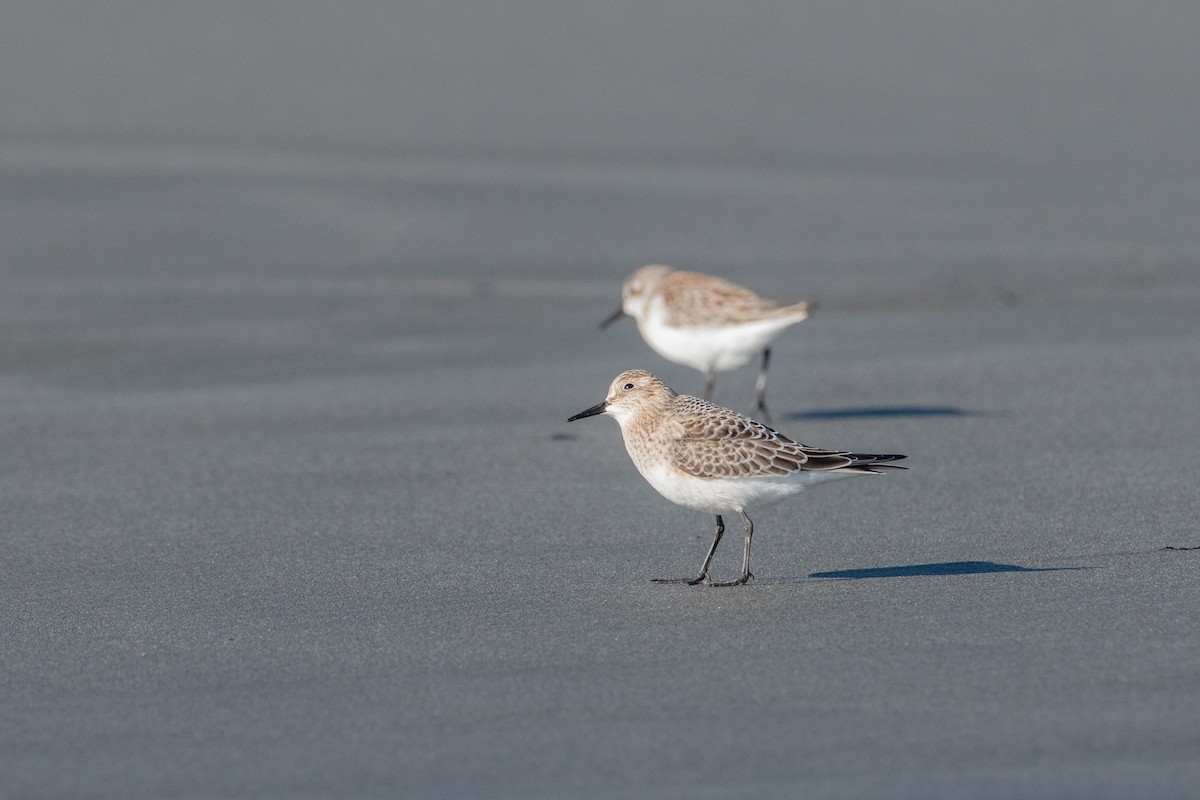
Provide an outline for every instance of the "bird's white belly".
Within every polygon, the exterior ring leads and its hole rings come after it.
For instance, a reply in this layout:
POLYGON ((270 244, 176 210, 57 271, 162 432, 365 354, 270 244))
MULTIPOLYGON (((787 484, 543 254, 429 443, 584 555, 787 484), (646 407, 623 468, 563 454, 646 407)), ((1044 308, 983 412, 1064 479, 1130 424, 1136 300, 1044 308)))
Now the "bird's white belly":
POLYGON ((774 335, 788 323, 777 320, 769 320, 727 325, 722 327, 673 327, 666 324, 665 314, 651 308, 645 318, 639 320, 640 332, 649 346, 666 359, 703 372, 731 370, 742 366, 764 349, 774 335))
POLYGON ((643 477, 664 497, 681 506, 714 514, 730 513, 772 505, 799 493, 818 478, 824 478, 828 473, 798 473, 790 476, 749 478, 701 478, 683 473, 667 465, 659 465, 642 470, 643 477))

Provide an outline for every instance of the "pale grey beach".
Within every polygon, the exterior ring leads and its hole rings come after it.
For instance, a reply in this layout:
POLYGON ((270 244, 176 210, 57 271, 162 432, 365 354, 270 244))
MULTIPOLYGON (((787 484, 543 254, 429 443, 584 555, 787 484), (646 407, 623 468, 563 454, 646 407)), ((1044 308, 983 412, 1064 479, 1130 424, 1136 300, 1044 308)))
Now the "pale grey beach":
MULTIPOLYGON (((907 0, 859 4, 294 2, 167 4, 130 0, 53 4, 14 0, 0 22, 0 657, 0 798, 1190 798, 1200 782, 1200 146, 1200 6, 1186 2, 1034 4, 907 0), (649 263, 721 276, 781 302, 815 301, 815 313, 773 340, 769 397, 775 428, 808 446, 905 455, 905 471, 831 483, 754 514, 753 580, 728 587, 653 584, 657 576, 693 573, 713 536, 713 517, 666 501, 637 473, 613 419, 566 420, 599 401, 622 370, 648 369, 680 393, 703 394, 705 375, 652 352, 628 318, 602 329, 630 272, 649 263)), ((754 409, 756 364, 719 374, 714 401, 746 414, 754 409)), ((712 574, 738 575, 741 526, 730 520, 712 574)))

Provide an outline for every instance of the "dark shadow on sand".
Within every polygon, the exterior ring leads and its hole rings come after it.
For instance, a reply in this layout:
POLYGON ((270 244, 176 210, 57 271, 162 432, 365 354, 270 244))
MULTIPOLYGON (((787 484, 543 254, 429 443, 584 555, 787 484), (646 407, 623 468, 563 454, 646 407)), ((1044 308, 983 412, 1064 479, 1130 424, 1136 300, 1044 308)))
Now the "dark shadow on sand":
POLYGON ((1040 572, 1085 569, 1084 567, 1029 568, 1016 565, 982 561, 961 561, 886 567, 881 567, 810 573, 809 578, 837 580, 845 580, 879 578, 960 575, 1006 572, 1040 572))
POLYGON ((908 406, 885 406, 834 408, 792 412, 785 417, 789 420, 808 420, 831 419, 913 417, 952 417, 983 416, 986 412, 974 411, 953 406, 932 406, 910 405, 908 406))

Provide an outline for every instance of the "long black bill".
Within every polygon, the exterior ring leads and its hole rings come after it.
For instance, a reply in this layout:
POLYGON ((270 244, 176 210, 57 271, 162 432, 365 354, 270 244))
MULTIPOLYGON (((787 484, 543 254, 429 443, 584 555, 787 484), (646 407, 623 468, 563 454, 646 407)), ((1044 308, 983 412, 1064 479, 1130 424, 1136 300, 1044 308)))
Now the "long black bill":
POLYGON ((624 314, 623 308, 619 307, 616 311, 599 324, 599 329, 603 330, 622 317, 624 314))
POLYGON ((607 400, 600 403, 568 418, 567 422, 569 422, 601 414, 607 409, 607 400))

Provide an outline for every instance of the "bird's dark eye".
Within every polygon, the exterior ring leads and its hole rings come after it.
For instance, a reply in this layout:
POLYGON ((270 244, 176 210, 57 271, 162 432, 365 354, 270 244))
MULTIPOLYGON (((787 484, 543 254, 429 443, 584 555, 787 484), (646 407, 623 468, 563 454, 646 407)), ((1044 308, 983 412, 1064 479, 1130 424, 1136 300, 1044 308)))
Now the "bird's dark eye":
POLYGON ((631 383, 626 383, 623 387, 624 390, 628 391, 633 389, 635 384, 631 383))

